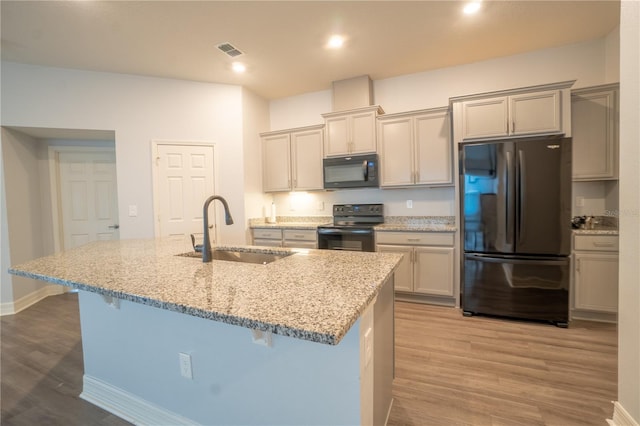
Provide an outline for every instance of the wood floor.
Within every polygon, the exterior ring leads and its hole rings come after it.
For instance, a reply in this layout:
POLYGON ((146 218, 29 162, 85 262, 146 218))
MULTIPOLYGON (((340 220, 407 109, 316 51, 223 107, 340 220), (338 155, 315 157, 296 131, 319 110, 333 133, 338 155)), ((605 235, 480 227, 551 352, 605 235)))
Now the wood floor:
POLYGON ((396 302, 396 378, 394 382, 394 405, 390 420, 392 425, 560 425, 606 425, 605 419, 613 417, 613 401, 617 399, 617 333, 615 325, 589 322, 572 322, 568 330, 545 324, 478 317, 464 318, 458 310, 433 306, 396 302))
MULTIPOLYGON (((617 399, 617 333, 614 325, 583 322, 574 322, 569 329, 560 329, 553 326, 478 317, 463 318, 459 311, 449 308, 396 302, 396 378, 394 384, 394 402, 389 425, 482 425, 605 425, 613 410, 611 402, 617 399)), ((78 398, 82 385, 82 353, 77 296, 70 293, 46 299, 16 315, 1 317, 1 402, 0 425, 124 425, 128 423, 78 398)))

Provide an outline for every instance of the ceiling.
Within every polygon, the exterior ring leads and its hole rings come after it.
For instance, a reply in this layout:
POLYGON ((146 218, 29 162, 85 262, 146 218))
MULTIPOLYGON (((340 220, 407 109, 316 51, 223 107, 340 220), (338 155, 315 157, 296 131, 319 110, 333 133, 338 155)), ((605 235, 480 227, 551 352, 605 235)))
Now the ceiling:
POLYGON ((619 23, 620 4, 618 0, 602 1, 483 1, 481 11, 475 15, 463 15, 461 1, 175 1, 1 1, 2 60, 50 66, 133 74, 240 85, 270 100, 330 88, 333 81, 366 74, 375 80, 600 38, 612 31, 619 23), (229 42, 245 53, 237 59, 247 64, 247 72, 237 75, 231 69, 232 60, 215 47, 222 42, 229 42), (342 50, 328 50, 323 45, 332 33, 342 33, 348 38, 342 50))

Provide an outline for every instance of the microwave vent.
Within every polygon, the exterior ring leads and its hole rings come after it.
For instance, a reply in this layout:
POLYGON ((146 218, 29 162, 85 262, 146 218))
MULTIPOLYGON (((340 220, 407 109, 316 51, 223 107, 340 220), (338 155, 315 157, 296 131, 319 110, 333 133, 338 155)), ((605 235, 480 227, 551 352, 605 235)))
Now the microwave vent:
POLYGON ((235 58, 244 54, 244 53, 230 43, 226 42, 228 43, 222 43, 217 46, 218 49, 227 55, 232 58, 235 58))

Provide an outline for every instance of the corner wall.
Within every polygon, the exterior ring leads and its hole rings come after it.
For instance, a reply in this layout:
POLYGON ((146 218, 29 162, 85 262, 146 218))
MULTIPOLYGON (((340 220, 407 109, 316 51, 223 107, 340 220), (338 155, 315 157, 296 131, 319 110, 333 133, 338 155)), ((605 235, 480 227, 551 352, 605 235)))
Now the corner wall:
POLYGON ((638 168, 640 159, 640 2, 624 0, 621 3, 620 48, 620 178, 619 187, 620 209, 619 297, 618 350, 618 401, 615 406, 614 423, 621 425, 640 424, 640 265, 638 261, 640 257, 640 172, 638 168))
POLYGON ((11 277, 7 280, 5 274, 10 261, 15 264, 43 256, 45 252, 42 236, 42 221, 41 182, 39 170, 40 149, 38 141, 18 132, 2 128, 2 145, 3 169, 6 180, 5 184, 6 210, 3 210, 3 223, 6 219, 7 231, 6 240, 3 245, 2 266, 3 272, 1 314, 14 313, 50 294, 57 293, 56 286, 50 286, 39 281, 20 277, 11 277), (4 245, 8 243, 6 250, 4 245))
MULTIPOLYGON (((205 141, 215 142, 218 168, 217 192, 228 200, 231 208, 238 215, 244 215, 242 136, 242 95, 240 86, 201 83, 167 79, 46 67, 2 62, 2 126, 106 130, 115 131, 119 210, 121 238, 150 238, 154 236, 153 195, 151 164, 151 139, 205 141), (137 205, 138 217, 129 217, 129 205, 137 205)), ((220 227, 220 238, 225 243, 245 243, 244 222, 234 225, 220 227)), ((12 177, 4 171, 8 183, 12 177)))

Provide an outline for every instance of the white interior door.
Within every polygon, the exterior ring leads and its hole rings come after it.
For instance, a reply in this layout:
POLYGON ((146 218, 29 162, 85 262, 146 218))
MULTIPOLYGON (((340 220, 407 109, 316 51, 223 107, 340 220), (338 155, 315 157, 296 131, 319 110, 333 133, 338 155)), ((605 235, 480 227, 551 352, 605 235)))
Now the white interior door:
MULTIPOLYGON (((196 244, 202 243, 203 229, 203 221, 202 210, 205 199, 214 193, 214 150, 212 146, 158 144, 156 151, 156 183, 155 190, 158 226, 159 236, 164 237, 188 238, 191 233, 196 237, 196 244)), ((215 243, 215 212, 211 208, 209 220, 211 241, 215 243)))
POLYGON ((115 152, 60 152, 58 157, 59 177, 59 191, 62 215, 63 239, 63 249, 70 249, 97 240, 108 240, 119 239, 119 232, 115 156, 115 152))

